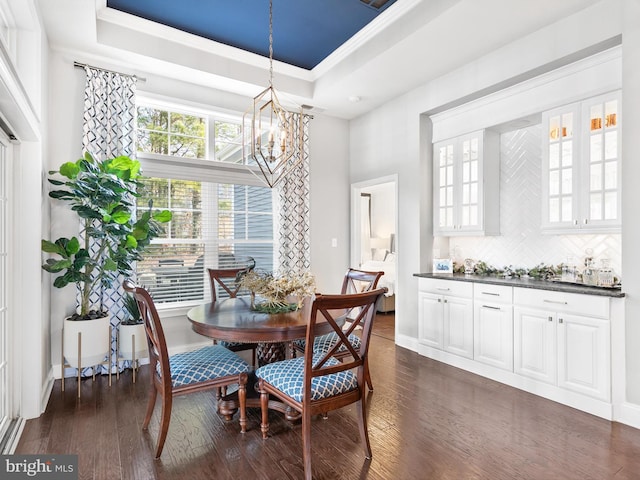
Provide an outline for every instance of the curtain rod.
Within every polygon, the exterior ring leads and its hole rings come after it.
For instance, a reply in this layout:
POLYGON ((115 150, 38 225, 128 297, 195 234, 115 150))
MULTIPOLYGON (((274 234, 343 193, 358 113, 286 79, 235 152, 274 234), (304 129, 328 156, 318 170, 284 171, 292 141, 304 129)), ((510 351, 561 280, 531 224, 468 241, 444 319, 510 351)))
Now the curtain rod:
POLYGON ((126 77, 130 77, 142 82, 146 82, 146 78, 137 76, 134 74, 135 75, 126 74, 112 70, 102 68, 74 61, 74 67, 79 68, 83 68, 88 67, 104 71, 106 72, 118 74, 126 77))

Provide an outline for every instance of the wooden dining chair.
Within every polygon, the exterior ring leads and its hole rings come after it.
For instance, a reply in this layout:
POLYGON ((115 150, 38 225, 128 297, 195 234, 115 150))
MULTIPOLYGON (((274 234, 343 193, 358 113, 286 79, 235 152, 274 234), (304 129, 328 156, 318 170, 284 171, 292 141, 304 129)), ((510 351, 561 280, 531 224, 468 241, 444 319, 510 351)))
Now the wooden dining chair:
MULTIPOLYGON (((241 289, 240 280, 240 276, 253 268, 244 266, 242 267, 215 269, 207 268, 209 276, 211 288, 211 298, 213 303, 218 300, 217 290, 218 286, 228 294, 230 298, 236 298, 241 289)), ((222 340, 215 340, 214 342, 225 347, 234 352, 252 350, 252 361, 255 364, 257 344, 253 343, 231 342, 222 340)))
POLYGON ((238 384, 239 418, 241 432, 246 432, 246 386, 252 367, 233 352, 219 345, 208 346, 196 350, 169 356, 163 329, 156 307, 150 295, 144 288, 137 286, 130 280, 124 280, 123 289, 135 297, 145 326, 149 351, 152 384, 145 417, 143 423, 143 430, 147 430, 154 410, 158 393, 160 394, 162 407, 160 425, 155 458, 159 458, 162 452, 170 423, 173 397, 207 390, 211 390, 238 384))
POLYGON ((338 340, 329 351, 322 353, 307 349, 304 356, 265 365, 256 370, 261 400, 261 429, 263 438, 267 438, 269 429, 268 417, 269 409, 269 396, 274 395, 287 405, 301 414, 304 471, 306 479, 312 479, 311 460, 311 417, 355 403, 357 407, 359 430, 366 457, 370 459, 372 454, 369 442, 364 399, 365 395, 365 371, 372 326, 376 313, 376 304, 387 288, 383 288, 360 293, 337 295, 317 295, 313 303, 306 338, 307 344, 311 345, 318 336, 318 326, 328 322, 338 340), (355 309, 359 312, 354 320, 363 326, 359 349, 349 341, 349 332, 343 332, 342 325, 346 312, 355 309), (336 360, 335 354, 343 347, 349 351, 351 359, 336 360))
MULTIPOLYGON (((360 293, 376 289, 378 283, 384 272, 372 272, 349 268, 344 277, 341 289, 341 294, 360 293)), ((315 339, 313 348, 315 352, 328 352, 338 340, 338 336, 334 333, 329 333, 315 339)), ((350 356, 349 350, 344 346, 334 353, 334 357, 340 359, 350 356)), ((293 342, 294 349, 299 352, 304 352, 306 347, 306 340, 302 339, 293 342)), ((370 373, 367 362, 365 366, 365 377, 369 390, 373 390, 373 387, 370 373)), ((360 338, 354 333, 350 333, 349 341, 354 345, 356 349, 360 349, 360 338)), ((349 318, 347 322, 347 328, 352 326, 352 319, 349 318)), ((358 312, 354 310, 349 316, 351 317, 358 312)), ((351 332, 359 326, 355 324, 355 327, 349 330, 351 332)))

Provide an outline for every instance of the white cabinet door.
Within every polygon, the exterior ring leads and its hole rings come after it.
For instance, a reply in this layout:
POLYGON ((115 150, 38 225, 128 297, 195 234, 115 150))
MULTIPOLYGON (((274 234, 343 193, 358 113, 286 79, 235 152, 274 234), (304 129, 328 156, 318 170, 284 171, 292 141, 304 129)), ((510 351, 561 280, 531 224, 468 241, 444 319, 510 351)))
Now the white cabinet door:
POLYGON ((435 143, 433 159, 434 197, 434 234, 439 235, 469 235, 473 234, 488 235, 499 234, 499 137, 497 133, 488 131, 478 131, 451 139, 435 143))
POLYGON ((523 308, 515 306, 514 311, 514 372, 521 375, 552 384, 557 384, 557 363, 556 320, 555 313, 547 311, 523 308))
POLYGON ((606 231, 618 232, 621 226, 620 186, 621 182, 621 95, 618 91, 542 113, 543 130, 542 183, 542 229, 551 233, 578 232, 582 233, 606 231))
POLYGON ((444 318, 443 350, 469 358, 473 358, 473 311, 471 299, 443 296, 444 318))
POLYGON ((509 371, 513 371, 513 309, 511 304, 492 303, 484 301, 476 301, 474 308, 474 360, 509 371))
POLYGON ((620 133, 621 117, 620 107, 621 103, 621 95, 619 91, 591 99, 582 104, 582 116, 583 128, 586 133, 583 140, 584 162, 584 167, 581 180, 584 187, 581 194, 580 204, 584 206, 581 219, 582 229, 593 228, 620 227, 621 223, 620 187, 621 181, 621 149, 622 141, 620 133))
POLYGON ((425 292, 419 292, 419 339, 420 343, 442 349, 443 345, 443 311, 442 296, 436 294, 425 292))
POLYGON ((611 394, 611 384, 609 364, 610 353, 609 322, 605 320, 567 314, 558 314, 558 386, 610 402, 611 394))

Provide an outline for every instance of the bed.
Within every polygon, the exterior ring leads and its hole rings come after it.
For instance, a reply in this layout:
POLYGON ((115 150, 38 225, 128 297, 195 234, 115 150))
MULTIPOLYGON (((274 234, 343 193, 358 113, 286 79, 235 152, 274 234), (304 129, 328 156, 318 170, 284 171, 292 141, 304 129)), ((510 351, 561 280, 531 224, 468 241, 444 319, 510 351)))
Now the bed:
POLYGON ((386 287, 388 291, 379 303, 377 308, 378 312, 385 313, 390 312, 395 310, 395 293, 396 271, 396 262, 394 253, 387 253, 383 260, 368 260, 363 262, 359 268, 365 271, 383 271, 384 275, 380 279, 378 283, 378 287, 386 287))

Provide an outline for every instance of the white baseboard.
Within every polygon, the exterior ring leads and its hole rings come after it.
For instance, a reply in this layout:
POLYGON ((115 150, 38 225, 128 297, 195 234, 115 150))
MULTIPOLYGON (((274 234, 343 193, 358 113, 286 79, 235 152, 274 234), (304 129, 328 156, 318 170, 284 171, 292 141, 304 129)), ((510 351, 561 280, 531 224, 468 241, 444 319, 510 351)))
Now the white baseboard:
POLYGON ((396 345, 403 347, 415 352, 418 352, 419 347, 419 343, 417 339, 413 337, 408 336, 399 334, 395 334, 395 341, 396 345))
POLYGON ((42 389, 42 393, 40 401, 40 412, 41 414, 45 412, 54 384, 55 380, 53 366, 49 371, 42 389))
POLYGON ((640 429, 640 405, 624 402, 619 409, 615 409, 615 415, 614 420, 616 421, 635 428, 640 429))

